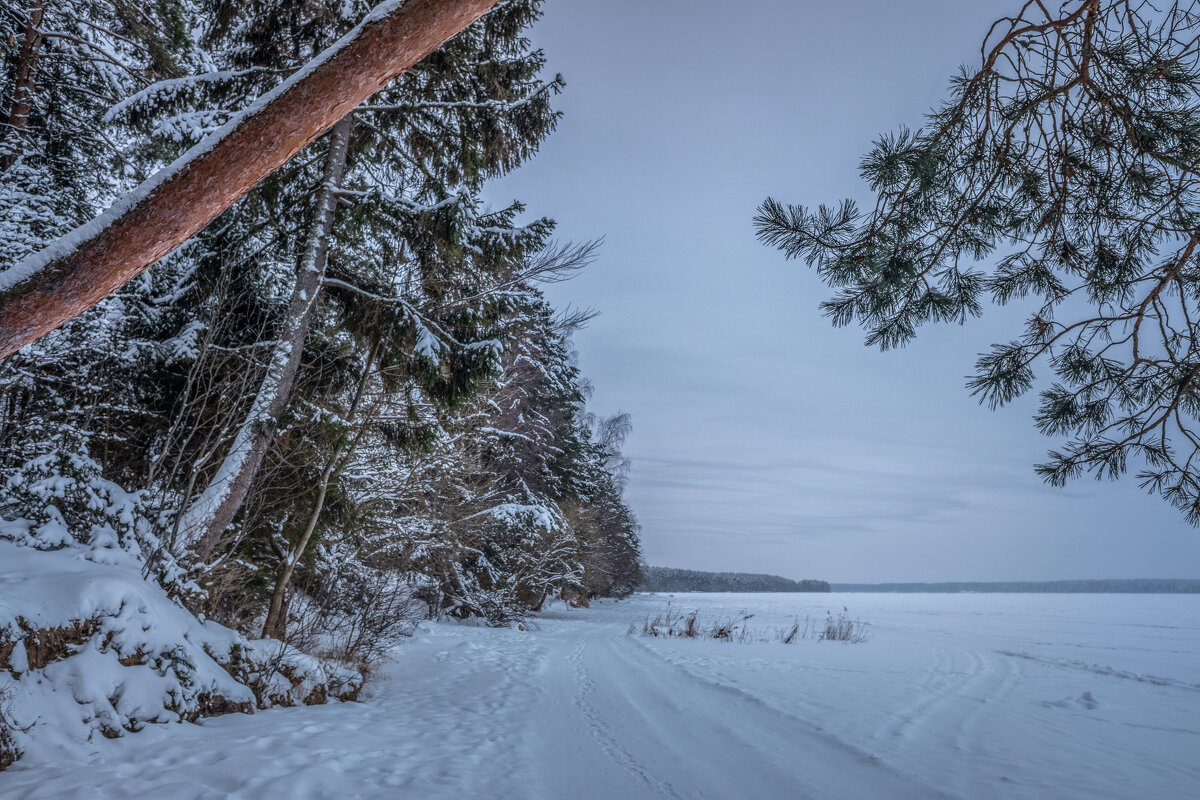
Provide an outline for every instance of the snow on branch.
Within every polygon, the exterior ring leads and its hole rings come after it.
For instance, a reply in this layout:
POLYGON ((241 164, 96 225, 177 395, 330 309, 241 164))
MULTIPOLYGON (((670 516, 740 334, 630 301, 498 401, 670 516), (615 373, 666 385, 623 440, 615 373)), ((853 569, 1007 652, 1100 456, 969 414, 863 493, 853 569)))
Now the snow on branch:
POLYGON ((0 274, 0 359, 6 357, 98 303, 200 231, 259 182, 427 54, 484 14, 498 0, 385 0, 355 28, 303 68, 99 216, 0 274))
POLYGON ((247 75, 271 70, 265 67, 252 67, 246 69, 213 71, 205 73, 158 81, 113 105, 103 114, 102 121, 106 123, 111 122, 130 109, 162 94, 172 92, 202 84, 231 80, 247 75))
POLYGON ((524 97, 514 101, 500 100, 472 101, 425 101, 408 104, 382 105, 364 105, 357 110, 364 111, 409 111, 429 109, 493 109, 503 111, 513 110, 525 106, 550 90, 561 88, 563 84, 561 75, 552 80, 546 82, 524 97))

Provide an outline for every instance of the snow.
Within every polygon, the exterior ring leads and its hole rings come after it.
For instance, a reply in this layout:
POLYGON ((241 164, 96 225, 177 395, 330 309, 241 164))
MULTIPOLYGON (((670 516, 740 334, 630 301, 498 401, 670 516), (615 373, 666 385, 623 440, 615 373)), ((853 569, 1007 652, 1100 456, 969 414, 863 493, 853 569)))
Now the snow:
POLYGON ((103 213, 71 231, 40 251, 32 254, 0 273, 0 294, 7 292, 38 275, 57 261, 71 254, 87 242, 97 237, 159 188, 213 148, 236 129, 257 115, 272 102, 307 78, 361 35, 366 27, 400 9, 407 0, 385 0, 376 5, 356 26, 319 55, 234 116, 224 125, 212 132, 169 165, 119 199, 103 213))
POLYGON ((267 67, 253 67, 239 70, 217 70, 201 74, 188 75, 180 78, 158 80, 110 107, 102 116, 102 122, 109 123, 136 105, 152 101, 159 95, 171 93, 183 88, 206 82, 219 82, 258 72, 266 71, 267 67))
POLYGON ((120 548, 107 549, 104 560, 89 558, 75 548, 45 551, 0 540, 0 632, 19 642, 13 664, 23 675, 15 681, 0 671, 0 685, 12 688, 14 718, 23 726, 31 726, 20 742, 33 755, 40 752, 49 758, 83 745, 101 730, 112 732, 180 718, 169 710, 189 708, 201 692, 253 704, 254 693, 236 681, 207 654, 229 649, 225 637, 241 638, 213 624, 203 625, 142 576, 140 563, 120 548), (96 630, 67 658, 48 664, 44 669, 28 671, 20 624, 37 631, 69 627, 77 621, 93 621, 96 630), (117 659, 145 653, 145 664, 125 666, 117 659), (173 668, 177 660, 189 668, 173 668))
POLYGON ((644 595, 576 610, 557 606, 520 631, 431 622, 405 646, 365 702, 281 709, 160 727, 114 741, 100 739, 54 761, 33 753, 0 776, 0 793, 6 798, 123 797, 187 798, 631 798, 1125 798, 1194 796, 1200 780, 1200 595, 675 595, 673 604, 711 617, 747 610, 761 631, 842 610, 871 623, 871 640, 860 644, 661 640, 627 634, 630 625, 666 606, 667 596, 644 595))
MULTIPOLYGON (((250 640, 214 622, 202 622, 167 596, 161 587, 144 576, 142 560, 114 543, 106 548, 99 538, 92 548, 76 545, 47 551, 0 539, 0 639, 17 643, 9 661, 17 676, 0 669, 0 691, 7 695, 11 717, 23 731, 17 734, 18 745, 32 761, 55 762, 87 749, 102 736, 117 736, 158 723, 175 723, 204 704, 206 698, 220 698, 250 708, 280 703, 301 703, 318 687, 333 695, 359 680, 356 673, 306 655, 273 640, 250 640), (68 642, 68 653, 37 669, 29 669, 26 632, 67 630, 79 624, 85 631, 68 642), (221 664, 243 664, 239 681, 221 664), (299 680, 286 678, 283 668, 299 680)), ((20 522, 4 522, 0 531, 11 537, 20 522)), ((0 796, 5 796, 7 774, 0 774, 0 796)))
POLYGON ((553 510, 545 505, 513 502, 504 502, 488 509, 484 512, 499 522, 516 527, 528 524, 547 531, 553 531, 558 527, 559 521, 553 510))

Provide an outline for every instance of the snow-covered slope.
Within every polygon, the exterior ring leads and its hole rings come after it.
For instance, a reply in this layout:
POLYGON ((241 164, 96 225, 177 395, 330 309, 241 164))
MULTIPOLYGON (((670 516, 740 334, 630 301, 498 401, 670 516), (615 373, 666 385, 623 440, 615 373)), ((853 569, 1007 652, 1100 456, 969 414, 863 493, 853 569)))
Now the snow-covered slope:
POLYGON ((652 639, 626 635, 631 623, 664 606, 667 598, 646 595, 580 610, 554 609, 527 631, 432 623, 399 651, 387 677, 363 703, 282 709, 162 727, 118 741, 97 740, 54 762, 33 755, 0 776, 0 796, 9 798, 123 797, 188 798, 740 798, 1186 798, 1200 785, 1200 596, 836 595, 685 595, 674 602, 710 615, 747 609, 764 631, 801 616, 848 610, 871 623, 871 640, 853 645, 805 640, 793 645, 652 639))
MULTIPOLYGON (((146 726, 272 706, 324 701, 331 696, 355 696, 363 680, 358 673, 306 655, 273 640, 252 640, 210 621, 202 623, 143 575, 142 560, 119 546, 66 546, 57 550, 41 550, 0 538, 0 711, 10 724, 4 733, 13 738, 17 750, 34 759, 49 763, 86 749, 96 740, 142 731, 146 726)), ((0 772, 0 788, 5 784, 5 773, 0 772)))

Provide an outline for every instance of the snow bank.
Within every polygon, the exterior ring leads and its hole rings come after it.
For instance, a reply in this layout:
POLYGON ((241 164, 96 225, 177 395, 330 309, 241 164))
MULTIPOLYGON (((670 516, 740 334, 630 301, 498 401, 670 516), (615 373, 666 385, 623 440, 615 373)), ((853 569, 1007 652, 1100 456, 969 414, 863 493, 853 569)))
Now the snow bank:
POLYGON ((250 640, 211 621, 202 623, 143 576, 141 565, 127 554, 99 562, 75 547, 49 552, 0 540, 0 683, 11 697, 7 711, 10 733, 18 751, 46 748, 78 747, 99 735, 111 739, 151 724, 194 720, 200 717, 273 706, 322 703, 330 697, 353 700, 361 686, 361 677, 271 640, 250 640))
MULTIPOLYGON (((113 739, 146 726, 269 707, 323 703, 329 698, 355 699, 362 684, 361 674, 312 657, 274 640, 249 640, 235 631, 196 617, 162 587, 163 568, 151 570, 142 556, 147 536, 136 536, 138 498, 90 472, 87 456, 75 456, 69 475, 50 455, 5 486, 9 507, 17 495, 25 517, 0 521, 0 770, 24 752, 39 750, 44 759, 102 737, 113 739)), ((184 586, 172 561, 173 585, 184 586)))

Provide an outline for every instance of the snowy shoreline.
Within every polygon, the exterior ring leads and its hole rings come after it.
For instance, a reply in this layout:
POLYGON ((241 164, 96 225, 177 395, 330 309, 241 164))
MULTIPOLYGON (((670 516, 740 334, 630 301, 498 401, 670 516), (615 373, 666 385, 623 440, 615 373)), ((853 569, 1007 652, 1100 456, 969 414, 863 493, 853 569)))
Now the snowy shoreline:
POLYGON ((820 797, 1095 798, 1184 797, 1200 782, 1195 746, 1200 729, 1200 598, 1193 595, 905 595, 683 594, 641 595, 580 610, 557 605, 521 630, 426 622, 360 703, 282 709, 206 720, 201 724, 160 726, 118 741, 98 740, 55 764, 27 759, 0 776, 0 792, 7 798, 123 797, 150 794, 159 798, 411 797, 576 798, 820 797), (668 601, 712 615, 747 610, 764 627, 844 608, 872 624, 871 641, 855 645, 809 641, 794 644, 664 640, 626 635, 630 623, 668 601))

